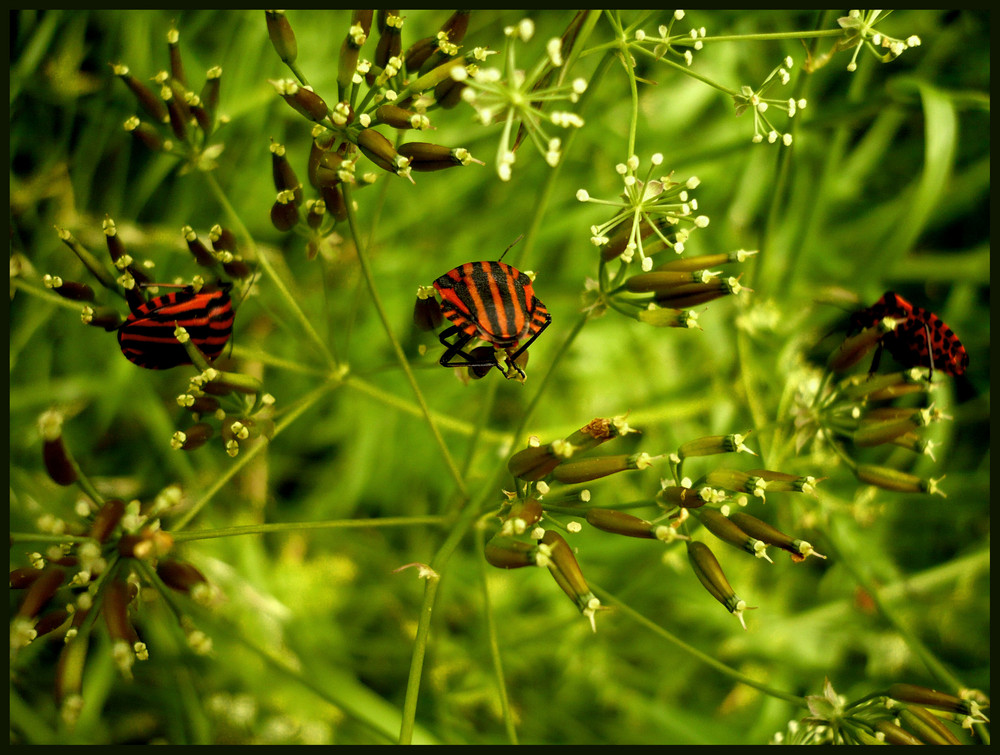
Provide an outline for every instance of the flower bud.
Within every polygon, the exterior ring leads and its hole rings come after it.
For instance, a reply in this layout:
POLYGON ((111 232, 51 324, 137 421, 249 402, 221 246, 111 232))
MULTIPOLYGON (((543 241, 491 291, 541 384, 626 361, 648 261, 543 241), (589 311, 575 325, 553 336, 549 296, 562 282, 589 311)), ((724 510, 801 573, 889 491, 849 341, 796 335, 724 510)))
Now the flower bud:
POLYGON ((497 535, 485 544, 484 554, 487 562, 498 568, 506 569, 519 568, 538 565, 536 558, 539 549, 536 544, 522 541, 506 535, 497 535))
POLYGON ((618 510, 599 508, 592 508, 586 510, 586 521, 593 526, 604 531, 635 538, 656 539, 654 532, 656 526, 645 520, 618 510))
POLYGON ((925 743, 937 745, 957 745, 961 744, 960 740, 935 716, 923 707, 912 705, 907 705, 900 710, 898 717, 903 727, 925 743))
POLYGON ((855 474, 860 481, 888 490, 899 492, 938 494, 945 498, 947 496, 938 488, 938 484, 942 478, 935 480, 931 478, 925 479, 891 468, 868 464, 859 464, 855 470, 855 474))
POLYGON ((746 628, 742 613, 748 609, 744 601, 737 596, 729 584, 718 562, 708 547, 699 541, 691 541, 686 544, 689 560, 695 573, 699 580, 709 593, 731 613, 736 615, 744 629, 746 628))
POLYGON ((590 589, 585 580, 571 548, 562 536, 553 530, 547 530, 541 540, 541 544, 547 548, 547 566, 559 586, 574 602, 583 615, 590 620, 592 628, 596 631, 594 615, 600 607, 600 602, 590 589))
POLYGON ((169 587, 180 592, 189 593, 191 589, 201 584, 207 584, 207 580, 197 568, 188 563, 169 558, 159 560, 155 570, 162 581, 169 587))
POLYGON ((265 10, 268 33, 271 42, 280 59, 287 64, 293 64, 297 57, 297 44, 295 36, 283 10, 265 10))
POLYGON ((713 508, 697 509, 695 516, 710 532, 723 541, 759 558, 763 558, 771 563, 771 559, 766 554, 766 542, 750 535, 744 531, 732 520, 713 508))
POLYGON ((618 472, 648 468, 652 463, 652 459, 646 452, 632 455, 617 455, 562 462, 553 471, 554 479, 564 483, 580 483, 607 476, 618 472))
POLYGON ((109 499, 103 505, 98 512, 87 535, 100 543, 105 543, 119 523, 125 512, 125 502, 119 499, 109 499))

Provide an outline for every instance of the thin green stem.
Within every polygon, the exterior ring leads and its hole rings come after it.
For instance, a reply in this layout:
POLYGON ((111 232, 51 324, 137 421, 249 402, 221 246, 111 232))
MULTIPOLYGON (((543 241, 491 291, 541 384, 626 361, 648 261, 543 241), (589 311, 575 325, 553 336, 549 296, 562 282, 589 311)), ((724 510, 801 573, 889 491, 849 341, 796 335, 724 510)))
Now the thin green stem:
MULTIPOLYGON (((485 559, 479 558, 480 583, 483 599, 483 609, 486 626, 491 659, 496 679, 498 695, 503 719, 509 742, 514 745, 518 744, 518 739, 507 691, 496 625, 491 607, 485 559)), ((481 552, 485 545, 484 529, 478 528, 476 537, 477 551, 481 552)))
POLYGON ((338 363, 328 344, 317 333, 311 320, 300 307, 298 301, 292 294, 273 266, 266 253, 257 248, 252 236, 219 184, 213 173, 202 173, 209 187, 247 245, 252 258, 258 262, 272 281, 288 307, 295 317, 303 331, 314 344, 331 372, 339 369, 338 363))
POLYGON ((633 609, 610 593, 590 582, 590 587, 602 601, 617 606, 624 614, 701 662, 733 680, 756 689, 772 697, 783 700, 804 708, 806 704, 805 699, 762 683, 722 663, 715 658, 688 644, 670 632, 633 609))
POLYGON ((448 522, 445 516, 426 515, 422 516, 318 521, 269 523, 184 532, 171 532, 174 542, 181 542, 247 535, 259 535, 280 532, 332 529, 373 528, 424 525, 442 525, 448 522))
POLYGON ((362 239, 355 210, 353 206, 353 190, 345 183, 343 189, 350 230, 355 242, 357 257, 371 297, 386 334, 401 367, 413 391, 418 404, 451 475, 463 499, 468 499, 468 494, 464 480, 448 448, 432 415, 402 347, 394 333, 388 316, 379 295, 367 256, 366 245, 362 239))

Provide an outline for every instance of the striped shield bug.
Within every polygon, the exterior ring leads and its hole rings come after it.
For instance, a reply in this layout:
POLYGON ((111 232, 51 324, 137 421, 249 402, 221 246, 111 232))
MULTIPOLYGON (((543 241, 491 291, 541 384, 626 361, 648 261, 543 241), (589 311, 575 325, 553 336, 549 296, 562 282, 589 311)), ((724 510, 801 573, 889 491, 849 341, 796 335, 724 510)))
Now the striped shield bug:
POLYGON ((551 322, 551 316, 544 304, 534 295, 532 280, 528 275, 505 263, 498 261, 466 262, 434 280, 433 287, 441 297, 441 314, 452 323, 438 335, 446 350, 439 362, 443 367, 466 366, 479 378, 495 366, 508 378, 525 379, 525 373, 517 360, 551 322), (479 347, 471 350, 467 348, 475 338, 493 346, 492 351, 479 347), (498 357, 497 352, 503 352, 503 362, 498 357))
POLYGON ((895 329, 881 336, 870 372, 877 370, 882 348, 886 349, 898 363, 908 367, 929 367, 929 380, 935 368, 949 375, 958 376, 964 374, 969 360, 968 354, 953 330, 934 313, 912 304, 898 294, 890 291, 885 293, 875 304, 852 315, 849 326, 849 336, 874 326, 888 316, 897 322, 895 329))
POLYGON ((118 330, 118 340, 124 356, 138 366, 149 369, 165 369, 193 363, 184 347, 176 338, 174 332, 177 326, 184 327, 195 345, 201 350, 209 361, 216 359, 223 351, 231 335, 234 317, 230 295, 231 283, 225 282, 212 286, 206 286, 197 292, 190 286, 152 299, 135 307, 118 330))

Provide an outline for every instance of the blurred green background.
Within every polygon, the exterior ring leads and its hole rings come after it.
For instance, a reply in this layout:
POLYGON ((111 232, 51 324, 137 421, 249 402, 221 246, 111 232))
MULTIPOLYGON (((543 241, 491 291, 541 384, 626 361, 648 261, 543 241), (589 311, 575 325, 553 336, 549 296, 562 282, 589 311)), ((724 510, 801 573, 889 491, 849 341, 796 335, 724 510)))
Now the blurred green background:
MULTIPOLYGON (((923 44, 885 65, 864 51, 853 74, 845 70, 850 50, 809 76, 800 70, 806 49, 801 39, 705 42, 691 69, 732 89, 759 84, 787 54, 796 60, 789 88, 810 103, 795 119, 793 147, 751 143, 751 115, 735 116, 731 98, 673 69, 641 57, 636 153, 644 167, 656 151, 677 180, 698 176, 697 202, 712 223, 691 237, 688 255, 758 248, 741 281, 754 291, 708 305, 696 330, 655 329, 612 313, 589 321, 562 357, 519 438, 511 437, 580 313, 585 279, 598 273, 589 227, 608 217, 575 193, 610 199, 622 190, 614 165, 628 158, 629 82, 616 61, 587 96, 579 129, 556 176, 526 143, 507 184, 493 170, 500 126, 482 127, 467 106, 432 114, 431 142, 468 149, 487 164, 416 176, 415 185, 387 174, 354 196, 377 288, 471 497, 500 507, 501 489, 487 489, 498 466, 533 433, 547 443, 600 416, 624 415, 643 432, 608 443, 608 452, 663 454, 698 436, 755 430, 749 442, 770 468, 825 478, 819 498, 776 494, 752 512, 828 551, 826 537, 835 536, 841 558, 769 565, 721 545, 713 548, 735 589, 752 607, 746 632, 699 586, 681 546, 617 537, 587 528, 570 538, 586 578, 676 636, 735 669, 795 695, 818 694, 826 676, 841 694, 856 698, 896 681, 935 684, 910 641, 865 601, 855 571, 880 587, 897 620, 965 684, 989 692, 989 13, 958 11, 897 11, 883 25, 895 37, 920 36, 923 44), (934 460, 875 449, 867 459, 943 480, 946 497, 889 493, 860 485, 834 455, 787 448, 795 394, 838 342, 827 334, 889 288, 938 314, 959 334, 971 358, 966 376, 941 380, 933 399, 954 420, 929 428, 941 445, 934 460), (537 219, 540 230, 517 256, 554 319, 534 346, 524 386, 494 374, 465 386, 437 365, 438 341, 410 325, 414 289, 467 260, 494 259, 537 219)), ((304 238, 273 229, 269 140, 284 143, 293 166, 304 176, 311 131, 267 81, 290 76, 268 42, 263 12, 17 11, 10 15, 10 232, 12 281, 10 316, 10 528, 31 533, 44 513, 73 521, 77 490, 56 487, 45 474, 36 419, 51 406, 66 412, 66 443, 103 494, 147 501, 171 484, 196 501, 234 464, 217 439, 189 455, 170 449, 171 434, 188 421, 175 402, 192 370, 143 371, 123 359, 111 334, 81 325, 77 312, 40 287, 43 273, 87 281, 86 271, 52 230, 64 226, 104 260, 101 220, 113 217, 131 254, 154 262, 158 281, 197 273, 179 230, 232 224, 201 176, 136 145, 121 126, 137 105, 108 65, 123 62, 143 81, 168 66, 165 32, 176 23, 186 70, 196 90, 210 66, 223 66, 221 111, 229 116, 215 175, 233 208, 356 381, 330 391, 217 492, 188 530, 259 524, 435 515, 455 505, 458 493, 373 308, 346 224, 317 260, 307 259, 304 238)), ((152 657, 120 679, 98 630, 87 657, 84 713, 73 731, 61 724, 51 690, 61 640, 42 638, 10 658, 12 743, 377 743, 396 738, 424 587, 403 564, 430 561, 448 530, 414 522, 409 525, 213 538, 177 546, 220 590, 217 606, 189 609, 214 646, 209 657, 193 655, 166 605, 153 594, 133 615, 152 657)), ((417 709, 415 742, 506 743, 487 619, 495 622, 502 675, 519 741, 534 743, 762 743, 805 712, 717 674, 620 610, 599 613, 596 635, 543 569, 502 572, 486 566, 470 532, 442 574, 417 709)), ((234 368, 258 370, 280 413, 324 383, 323 362, 266 275, 237 313, 234 368)), ((331 103, 349 11, 289 11, 303 73, 331 103)), ((691 11, 674 29, 706 26, 708 37, 836 28, 837 13, 691 11)), ((593 483, 593 501, 610 506, 653 497, 666 465, 593 483)), ((525 13, 476 11, 465 44, 502 47, 502 29, 525 13)), ((573 15, 535 10, 536 36, 517 52, 530 65, 573 15)), ((448 11, 404 11, 403 45, 436 32, 448 11)), ((18 541, 10 550, 11 568, 24 565, 31 546, 18 541)), ((589 77, 600 55, 583 56, 573 74, 589 77)), ((603 17, 586 46, 613 38, 603 17)))

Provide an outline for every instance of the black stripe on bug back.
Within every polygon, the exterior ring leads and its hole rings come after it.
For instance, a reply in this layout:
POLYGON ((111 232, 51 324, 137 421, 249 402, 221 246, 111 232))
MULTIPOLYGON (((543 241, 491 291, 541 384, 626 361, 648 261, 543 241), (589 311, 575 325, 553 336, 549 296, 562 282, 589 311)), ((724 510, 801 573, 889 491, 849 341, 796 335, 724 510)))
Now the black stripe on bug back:
POLYGON ((136 308, 118 330, 118 339, 123 355, 136 365, 149 369, 166 369, 192 363, 184 346, 177 341, 173 331, 179 325, 185 328, 192 340, 210 361, 218 357, 224 349, 231 335, 234 318, 228 284, 218 290, 195 292, 190 288, 155 298, 136 308))

